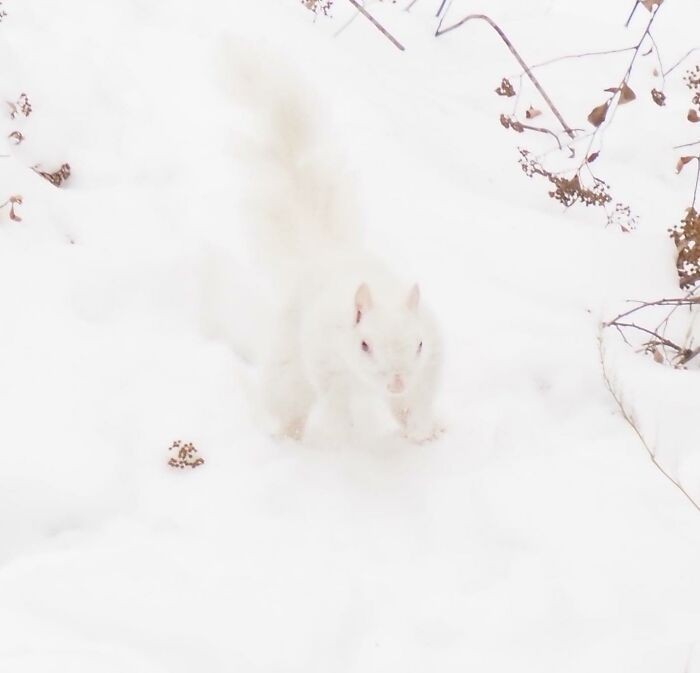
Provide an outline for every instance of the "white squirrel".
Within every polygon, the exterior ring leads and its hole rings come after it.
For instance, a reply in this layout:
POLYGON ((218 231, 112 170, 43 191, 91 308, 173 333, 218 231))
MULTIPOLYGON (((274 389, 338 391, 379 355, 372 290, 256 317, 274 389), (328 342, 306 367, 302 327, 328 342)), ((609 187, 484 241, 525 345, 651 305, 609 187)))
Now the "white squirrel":
POLYGON ((251 50, 238 51, 228 61, 232 76, 232 94, 251 112, 257 126, 252 141, 238 146, 251 177, 247 198, 247 217, 256 234, 260 255, 278 283, 280 308, 265 355, 261 380, 263 404, 273 420, 275 435, 301 440, 313 409, 317 409, 332 430, 343 431, 353 428, 353 399, 370 397, 388 406, 405 437, 418 443, 436 438, 443 431, 432 415, 440 371, 441 345, 435 321, 421 298, 418 284, 404 284, 363 247, 355 200, 340 161, 329 155, 320 137, 309 100, 298 81, 281 66, 260 68, 266 58, 251 59, 251 50))

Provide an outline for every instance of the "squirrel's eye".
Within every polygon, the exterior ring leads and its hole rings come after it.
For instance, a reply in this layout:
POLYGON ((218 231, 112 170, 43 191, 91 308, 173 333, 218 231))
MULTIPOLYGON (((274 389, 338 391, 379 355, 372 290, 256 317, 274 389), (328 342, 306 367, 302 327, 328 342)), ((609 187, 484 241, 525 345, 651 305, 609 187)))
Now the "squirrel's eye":
POLYGON ((361 346, 362 350, 366 353, 369 353, 370 351, 370 347, 368 343, 366 341, 362 341, 361 346))
POLYGON ((420 354, 422 350, 423 346, 423 342, 421 341, 418 346, 417 351, 418 354, 420 354))

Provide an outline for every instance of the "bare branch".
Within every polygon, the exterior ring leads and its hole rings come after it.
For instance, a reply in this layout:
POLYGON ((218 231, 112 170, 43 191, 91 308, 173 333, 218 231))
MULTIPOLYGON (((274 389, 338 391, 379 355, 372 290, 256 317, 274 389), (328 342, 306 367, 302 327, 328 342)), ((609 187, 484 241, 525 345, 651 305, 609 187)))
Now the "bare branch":
POLYGON ((696 51, 700 50, 700 47, 694 47, 684 54, 684 56, 682 57, 669 68, 661 74, 665 77, 674 70, 684 61, 691 55, 696 51))
POLYGON ((679 298, 663 298, 658 300, 646 302, 636 302, 637 306, 617 316, 612 320, 606 323, 606 325, 611 325, 628 316, 643 309, 654 306, 691 306, 700 304, 700 297, 693 296, 693 290, 687 296, 679 298))
POLYGON ((348 0, 358 11, 360 13, 364 16, 401 51, 405 50, 404 46, 395 38, 373 17, 355 0, 348 0))
POLYGON ((648 454, 652 463, 664 477, 676 487, 680 491, 696 510, 700 512, 700 506, 696 500, 686 491, 679 481, 670 475, 661 465, 656 458, 655 452, 647 441, 637 424, 632 414, 625 408, 621 396, 616 392, 605 364, 605 359, 602 332, 598 336, 599 352, 601 368, 603 377, 606 387, 614 400, 622 416, 634 432, 648 454))
POLYGON ((472 14, 465 17, 456 23, 444 29, 441 28, 443 19, 441 19, 436 32, 436 37, 443 35, 459 27, 472 20, 478 20, 485 21, 495 30, 506 45, 530 80, 538 91, 569 137, 574 138, 575 134, 571 127, 566 123, 561 114, 529 67, 523 59, 500 27, 488 16, 481 14, 472 14))
POLYGON ((630 14, 627 19, 624 25, 626 29, 629 25, 640 3, 640 0, 635 0, 635 3, 632 9, 630 14))
POLYGON ((633 45, 629 47, 608 50, 587 52, 566 55, 549 59, 530 66, 531 71, 532 70, 543 67, 562 61, 566 60, 583 58, 595 56, 610 55, 619 53, 623 53, 634 50, 637 47, 633 45))
POLYGON ((688 147, 700 144, 700 140, 688 143, 679 145, 673 147, 673 149, 678 149, 686 147, 688 147))

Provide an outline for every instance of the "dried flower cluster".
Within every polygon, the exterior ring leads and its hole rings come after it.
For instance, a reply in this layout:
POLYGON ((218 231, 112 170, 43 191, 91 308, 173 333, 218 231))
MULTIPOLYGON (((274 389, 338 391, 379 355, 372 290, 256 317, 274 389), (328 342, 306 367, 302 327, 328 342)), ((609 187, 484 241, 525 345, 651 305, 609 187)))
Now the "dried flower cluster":
POLYGON ((668 231, 676 246, 677 252, 677 259, 676 264, 681 288, 688 288, 696 284, 700 278, 700 213, 693 207, 689 207, 680 223, 668 231))
POLYGON ((172 443, 168 450, 176 453, 168 461, 168 465, 175 468, 182 469, 189 467, 193 469, 198 467, 204 464, 204 459, 198 455, 198 451, 191 442, 185 443, 179 440, 172 443))
POLYGON ((638 221, 638 217, 632 213, 629 205, 624 205, 621 203, 616 203, 614 208, 607 216, 607 226, 618 226, 620 230, 627 233, 636 228, 638 221))
POLYGON ((594 177, 592 187, 587 187, 582 184, 578 171, 570 178, 554 174, 543 167, 540 163, 530 156, 529 151, 519 148, 520 156, 519 162, 522 170, 529 177, 539 175, 547 178, 550 183, 554 186, 553 190, 548 192, 549 196, 568 208, 576 203, 582 203, 587 206, 606 206, 612 199, 609 193, 609 185, 603 181, 594 177))
POLYGON ((26 93, 21 93, 17 101, 14 102, 6 101, 10 109, 10 119, 15 119, 20 114, 27 118, 32 113, 32 107, 26 93))
POLYGON ((696 65, 695 68, 688 70, 683 78, 687 87, 693 94, 692 103, 696 108, 690 108, 687 116, 688 120, 694 123, 700 122, 700 65, 696 65))
POLYGON ((326 16, 328 16, 334 0, 301 0, 302 4, 311 11, 316 14, 321 13, 326 16))

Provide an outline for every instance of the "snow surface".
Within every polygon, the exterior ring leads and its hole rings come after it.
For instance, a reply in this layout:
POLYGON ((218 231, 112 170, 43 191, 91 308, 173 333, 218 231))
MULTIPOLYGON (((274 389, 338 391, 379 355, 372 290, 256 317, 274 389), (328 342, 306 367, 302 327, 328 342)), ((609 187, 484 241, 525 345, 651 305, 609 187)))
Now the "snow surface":
MULTIPOLYGON (((1 94, 9 101, 26 90, 35 110, 28 120, 3 121, 5 134, 19 127, 28 139, 0 161, 0 196, 22 193, 21 223, 0 212, 0 356, 3 453, 0 474, 0 671, 9 673, 312 672, 700 672, 700 516, 651 463, 603 386, 597 327, 628 299, 679 295, 667 228, 679 219, 692 187, 690 172, 674 176, 675 144, 692 140, 679 120, 688 96, 678 77, 666 85, 670 105, 660 110, 648 100, 654 56, 641 57, 631 81, 641 100, 618 111, 599 169, 641 218, 634 234, 603 227, 599 213, 583 209, 565 212, 517 167, 517 142, 545 148, 551 139, 507 133, 497 121, 509 104, 491 93, 503 75, 517 76, 517 66, 487 25, 475 23, 435 40, 436 0, 418 0, 410 13, 389 2, 367 6, 408 48, 402 54, 359 16, 339 0, 332 19, 314 19, 296 0, 192 3, 7 0, 0 30, 1 94), (442 404, 449 431, 440 442, 416 447, 393 437, 348 447, 279 444, 260 432, 251 403, 251 363, 263 326, 259 271, 244 248, 236 111, 221 89, 220 45, 244 38, 264 46, 299 68, 323 109, 322 124, 356 172, 369 240, 393 265, 417 279, 441 320, 447 348, 442 404), (207 461, 202 468, 177 472, 165 464, 174 439, 193 441, 207 461), (65 160, 74 168, 68 187, 57 190, 26 167, 54 168, 65 160), (214 260, 225 260, 230 290, 211 288, 214 260)), ((670 471, 700 497, 696 423, 699 375, 662 368, 610 339, 605 345, 607 367, 670 471)), ((646 19, 641 9, 627 31, 622 27, 632 2, 503 1, 494 5, 455 0, 449 14, 490 11, 531 63, 573 52, 626 46, 635 43, 646 19)), ((626 68, 629 53, 554 64, 539 74, 573 126, 586 126, 585 116, 626 68)), ((668 64, 694 45, 700 13, 695 0, 675 0, 660 11, 654 35, 668 64)), ((542 108, 534 90, 521 95, 542 108)))

